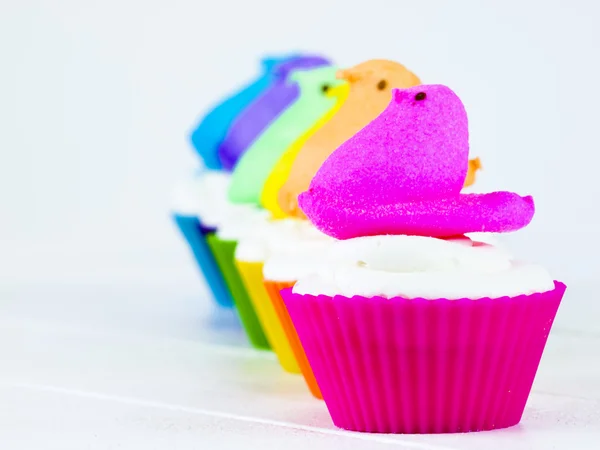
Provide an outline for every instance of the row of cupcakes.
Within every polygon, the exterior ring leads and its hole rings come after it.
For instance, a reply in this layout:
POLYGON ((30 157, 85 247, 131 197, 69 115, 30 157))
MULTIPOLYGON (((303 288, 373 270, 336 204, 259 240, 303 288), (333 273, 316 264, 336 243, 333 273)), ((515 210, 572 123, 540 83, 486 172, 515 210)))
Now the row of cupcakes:
MULTIPOLYGON (((250 341, 257 348, 273 348, 286 371, 297 372, 301 367, 314 395, 321 396, 306 365, 294 331, 284 325, 290 320, 277 314, 280 298, 277 294, 270 301, 271 283, 292 284, 313 265, 311 252, 304 249, 317 245, 323 250, 333 241, 313 227, 297 206, 296 195, 305 188, 320 165, 337 146, 379 114, 388 104, 392 86, 412 86, 420 83, 419 78, 399 63, 383 60, 374 60, 340 71, 320 56, 268 58, 263 65, 271 75, 271 84, 265 83, 265 75, 211 111, 192 134, 192 140, 207 169, 192 181, 194 191, 188 188, 190 211, 175 217, 192 247, 217 301, 223 305, 235 305, 250 341), (257 82, 265 89, 232 120, 221 119, 220 124, 229 124, 225 133, 217 125, 216 115, 231 111, 240 98, 249 99, 248 90, 255 93, 257 82), (285 257, 287 270, 277 269, 285 257), (301 252, 305 254, 301 265, 298 261, 301 252), (261 275, 266 264, 266 279, 261 275), (261 251, 256 248, 261 245, 268 247, 261 251)), ((469 178, 465 184, 473 183, 477 163, 475 159, 469 178)))
MULTIPOLYGON (((468 233, 515 231, 529 224, 534 214, 533 199, 506 192, 461 194, 462 187, 472 184, 479 160, 469 160, 467 115, 459 98, 445 85, 420 85, 419 79, 400 64, 378 59, 341 71, 326 65, 283 70, 297 88, 297 97, 268 121, 261 115, 263 130, 229 161, 233 174, 209 165, 206 151, 200 151, 207 167, 187 189, 189 203, 175 215, 219 304, 235 304, 253 346, 274 349, 284 370, 303 373, 313 396, 324 399, 336 426, 357 431, 417 433, 469 431, 508 427, 520 420, 549 331, 565 288, 541 267, 516 261, 509 253, 468 233)), ((244 141, 231 135, 248 129, 253 108, 267 112, 268 88, 233 119, 221 142, 244 141)), ((222 145, 216 146, 215 160, 224 162, 222 145)))

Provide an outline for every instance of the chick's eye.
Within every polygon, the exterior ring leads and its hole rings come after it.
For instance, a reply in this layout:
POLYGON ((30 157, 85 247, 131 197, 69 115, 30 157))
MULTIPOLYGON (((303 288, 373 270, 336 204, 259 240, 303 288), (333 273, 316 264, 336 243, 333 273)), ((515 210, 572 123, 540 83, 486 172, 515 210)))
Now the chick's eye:
POLYGON ((417 101, 421 101, 426 99, 426 93, 424 92, 420 92, 415 95, 415 100, 417 101))
POLYGON ((321 86, 321 90, 323 93, 327 93, 329 91, 330 87, 328 84, 324 84, 321 86))
POLYGON ((384 90, 387 86, 387 82, 386 80, 382 80, 378 82, 377 87, 378 90, 384 90))

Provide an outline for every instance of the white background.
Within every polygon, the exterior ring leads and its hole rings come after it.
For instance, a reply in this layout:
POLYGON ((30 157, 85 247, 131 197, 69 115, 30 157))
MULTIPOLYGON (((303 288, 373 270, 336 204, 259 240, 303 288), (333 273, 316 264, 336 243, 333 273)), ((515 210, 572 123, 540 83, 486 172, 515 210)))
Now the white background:
MULTIPOLYGON (((331 1, 222 0, 218 1, 64 0, 0 0, 0 278, 20 282, 47 281, 142 282, 187 285, 192 293, 200 285, 188 252, 168 217, 172 185, 195 168, 197 161, 186 136, 204 109, 258 72, 257 59, 264 54, 301 50, 322 52, 344 67, 375 57, 399 60, 418 74, 424 82, 449 84, 462 98, 470 115, 471 154, 481 156, 485 170, 478 179, 479 190, 508 189, 535 196, 538 211, 531 226, 507 239, 517 254, 547 265, 555 277, 567 281, 571 289, 591 284, 600 271, 598 229, 600 94, 599 34, 600 8, 595 0, 545 1, 331 1)), ((597 299, 578 296, 572 325, 576 326, 597 299)))
POLYGON ((598 449, 600 427, 600 302, 594 294, 600 268, 598 239, 600 178, 597 137, 600 126, 599 3, 595 0, 419 0, 407 1, 247 0, 0 0, 0 362, 0 448, 66 450, 119 448, 136 449, 377 449, 463 450, 470 449, 598 449), (189 131, 209 104, 256 75, 260 55, 295 50, 320 51, 345 67, 377 56, 401 61, 427 82, 448 84, 463 98, 470 116, 472 153, 481 157, 485 168, 476 185, 481 190, 510 189, 535 195, 538 210, 532 226, 506 238, 516 254, 544 264, 569 286, 551 335, 521 425, 499 432, 428 436, 390 436, 349 433, 334 428, 323 402, 312 400, 301 377, 283 373, 272 353, 249 350, 239 326, 231 326, 232 313, 208 311, 210 303, 188 251, 168 215, 173 185, 199 164, 186 139, 189 131))

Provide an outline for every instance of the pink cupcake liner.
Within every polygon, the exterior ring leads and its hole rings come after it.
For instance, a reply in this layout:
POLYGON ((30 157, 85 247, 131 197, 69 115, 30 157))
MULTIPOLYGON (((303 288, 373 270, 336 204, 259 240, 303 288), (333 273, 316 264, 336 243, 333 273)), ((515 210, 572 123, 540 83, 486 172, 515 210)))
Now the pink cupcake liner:
POLYGON ((293 294, 290 288, 281 292, 334 423, 338 427, 355 431, 389 433, 444 433, 479 431, 505 428, 517 424, 521 419, 552 324, 566 288, 563 283, 555 281, 555 289, 544 293, 512 297, 450 300, 441 298, 437 300, 372 297, 317 296, 293 294))

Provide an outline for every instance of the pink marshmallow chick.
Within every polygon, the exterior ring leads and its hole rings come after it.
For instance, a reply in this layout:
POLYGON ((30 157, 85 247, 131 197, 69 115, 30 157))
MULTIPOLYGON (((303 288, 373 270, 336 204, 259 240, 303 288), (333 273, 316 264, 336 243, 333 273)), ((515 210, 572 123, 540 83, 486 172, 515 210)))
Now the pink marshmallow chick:
POLYGON ((322 232, 338 239, 347 239, 360 236, 388 234, 403 234, 440 237, 447 237, 472 232, 504 232, 515 231, 529 224, 535 212, 533 199, 505 191, 486 194, 460 194, 468 171, 468 123, 466 111, 460 99, 451 89, 442 85, 420 85, 412 88, 392 90, 392 100, 386 109, 368 125, 334 151, 323 164, 313 179, 308 190, 299 196, 299 204, 306 215, 322 232))

